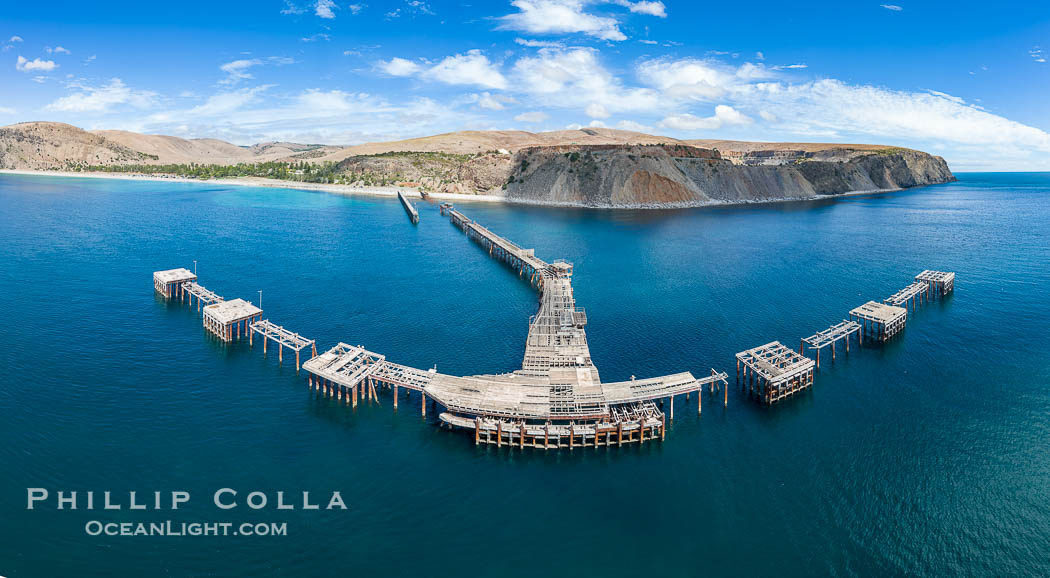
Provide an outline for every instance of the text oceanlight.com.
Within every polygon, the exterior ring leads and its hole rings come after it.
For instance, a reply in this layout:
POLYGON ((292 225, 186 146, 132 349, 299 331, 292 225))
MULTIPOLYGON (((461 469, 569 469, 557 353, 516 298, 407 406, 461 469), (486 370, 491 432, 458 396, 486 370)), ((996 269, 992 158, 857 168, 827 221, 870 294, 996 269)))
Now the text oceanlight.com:
POLYGON ((283 522, 253 523, 211 522, 175 522, 171 521, 146 523, 140 522, 104 522, 93 520, 85 524, 85 532, 91 536, 254 536, 287 536, 287 525, 283 522))
MULTIPOLYGON (((189 491, 120 492, 51 490, 44 488, 26 488, 26 510, 78 511, 83 510, 119 511, 142 511, 185 510, 194 500, 189 491)), ((91 519, 82 526, 87 535, 100 537, 121 536, 288 536, 287 522, 200 521, 159 520, 149 521, 122 521, 91 519)), ((290 510, 308 511, 348 509, 339 491, 327 492, 315 498, 309 491, 297 492, 238 491, 231 488, 221 488, 210 494, 210 500, 203 503, 226 513, 271 510, 281 511, 290 510)))

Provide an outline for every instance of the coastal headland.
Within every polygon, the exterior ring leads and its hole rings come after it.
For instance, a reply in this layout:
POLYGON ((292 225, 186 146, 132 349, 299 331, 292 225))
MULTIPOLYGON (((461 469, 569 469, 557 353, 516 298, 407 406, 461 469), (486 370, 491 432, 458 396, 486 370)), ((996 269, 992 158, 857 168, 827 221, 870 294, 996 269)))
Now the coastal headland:
POLYGON ((207 180, 231 184, 324 190, 337 193, 395 196, 398 190, 424 191, 435 198, 611 208, 659 208, 819 199, 849 194, 874 193, 955 181, 944 159, 921 151, 884 145, 797 143, 765 143, 711 140, 683 140, 613 129, 587 129, 534 133, 518 131, 466 131, 400 141, 341 146, 275 142, 241 146, 214 139, 191 139, 117 131, 87 131, 62 123, 30 122, 0 128, 0 170, 70 176, 97 176, 195 181, 207 180))

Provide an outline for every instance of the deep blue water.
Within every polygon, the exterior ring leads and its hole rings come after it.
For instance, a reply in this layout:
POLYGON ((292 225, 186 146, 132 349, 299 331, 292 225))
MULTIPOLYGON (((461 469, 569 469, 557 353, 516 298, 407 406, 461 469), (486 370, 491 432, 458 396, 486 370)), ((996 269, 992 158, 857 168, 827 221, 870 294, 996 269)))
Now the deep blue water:
POLYGON ((544 453, 474 446, 470 437, 421 420, 417 404, 348 407, 313 395, 287 358, 283 367, 245 342, 226 347, 205 335, 196 311, 154 296, 151 271, 197 264, 201 283, 224 296, 256 300, 261 288, 266 316, 329 347, 340 341, 362 344, 394 361, 454 374, 501 372, 519 367, 536 293, 424 203, 419 226, 411 226, 396 200, 286 190, 107 180, 0 175, 0 410, 0 576, 304 574, 480 576, 598 575, 602 576, 964 574, 1050 575, 1050 174, 964 174, 956 184, 829 202, 642 212, 553 209, 458 203, 465 213, 545 258, 574 261, 576 298, 588 311, 591 352, 604 380, 715 368, 734 374, 734 353, 778 338, 788 345, 841 319, 857 304, 889 296, 925 268, 957 271, 956 294, 920 309, 894 341, 824 361, 811 391, 772 408, 761 407, 731 387, 726 410, 711 397, 700 419, 682 399, 665 443, 544 453), (26 487, 123 492, 190 491, 193 501, 176 511, 26 509, 26 487), (89 537, 83 527, 93 521, 286 521, 285 537, 89 537), (322 496, 339 489, 350 507, 345 511, 216 510, 210 496, 221 487, 322 496))

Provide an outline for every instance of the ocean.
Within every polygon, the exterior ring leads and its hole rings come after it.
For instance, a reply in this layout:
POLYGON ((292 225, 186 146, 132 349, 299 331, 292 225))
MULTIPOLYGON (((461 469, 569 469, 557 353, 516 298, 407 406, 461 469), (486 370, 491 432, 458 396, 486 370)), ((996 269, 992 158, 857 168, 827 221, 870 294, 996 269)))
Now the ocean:
POLYGON ((389 392, 355 409, 312 392, 287 355, 282 366, 245 341, 226 346, 204 332, 197 310, 154 294, 152 271, 196 265, 201 284, 227 298, 261 299, 264 316, 329 348, 341 341, 382 353, 391 361, 456 375, 511 371, 520 366, 536 292, 421 200, 419 225, 412 225, 396 199, 220 185, 0 175, 0 369, 0 576, 109 575, 605 576, 970 574, 975 575, 1050 575, 1050 355, 1046 347, 1050 309, 1050 174, 966 174, 947 185, 835 200, 676 210, 614 211, 456 202, 465 214, 545 259, 573 262, 576 303, 587 310, 590 350, 604 381, 715 369, 730 373, 728 408, 710 396, 701 417, 681 398, 664 443, 547 452, 474 445, 471 434, 439 428, 435 410, 422 419, 415 402, 392 410, 389 392), (812 389, 770 408, 757 404, 733 384, 736 352, 778 339, 787 345, 843 319, 854 306, 891 295, 924 269, 956 271, 955 293, 918 309, 899 337, 823 359, 812 389), (91 536, 89 523, 285 523, 284 536, 91 536), (58 491, 111 491, 121 510, 56 508, 58 491), (144 496, 180 491, 193 497, 179 509, 128 510, 128 491, 144 496), (221 487, 237 491, 238 507, 223 511, 211 501, 221 487), (48 488, 53 498, 27 509, 27 488, 48 488), (252 510, 244 499, 252 490, 268 494, 270 507, 252 510), (297 508, 279 511, 272 505, 278 490, 297 508), (348 508, 323 509, 336 490, 348 508), (304 490, 322 509, 299 508, 304 490))

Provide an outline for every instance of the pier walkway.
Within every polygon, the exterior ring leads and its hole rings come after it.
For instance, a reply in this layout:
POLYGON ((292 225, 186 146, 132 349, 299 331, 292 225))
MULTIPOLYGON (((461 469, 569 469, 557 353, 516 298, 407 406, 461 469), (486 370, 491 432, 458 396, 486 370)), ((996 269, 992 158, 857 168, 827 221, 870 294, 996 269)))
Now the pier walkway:
POLYGON ((702 408, 702 391, 723 388, 723 406, 727 403, 728 374, 711 369, 711 375, 698 379, 688 372, 619 382, 602 382, 590 356, 585 330, 587 319, 585 311, 576 306, 572 289, 573 264, 561 260, 549 263, 537 257, 533 249, 525 249, 474 222, 448 204, 441 205, 441 212, 496 258, 507 263, 541 292, 538 312, 531 317, 522 368, 509 373, 459 377, 392 363, 383 355, 342 343, 302 364, 312 388, 356 406, 359 400, 376 398, 376 386, 391 388, 396 409, 401 391, 420 393, 420 411, 425 417, 428 398, 444 407, 439 419, 449 426, 475 430, 475 442, 549 449, 642 442, 665 435, 667 418, 674 419, 674 397, 696 393, 698 414, 702 408), (665 415, 655 402, 667 398, 670 415, 665 415))
POLYGON ((816 368, 820 366, 820 350, 830 345, 834 361, 836 355, 835 350, 836 343, 841 340, 845 341, 846 352, 849 353, 849 339, 854 333, 858 335, 859 344, 863 344, 862 329, 860 324, 854 321, 843 321, 802 340, 800 345, 799 354, 804 356, 805 352, 804 346, 808 345, 816 351, 816 368))
POLYGON ((410 203, 404 195, 398 190, 397 196, 413 224, 419 224, 419 214, 414 205, 410 203))
POLYGON ((193 302, 193 298, 196 297, 198 302, 198 310, 201 310, 202 305, 209 305, 224 301, 224 298, 193 281, 183 283, 183 291, 189 298, 189 304, 192 308, 193 302))
POLYGON ((924 281, 916 281, 883 301, 884 304, 900 307, 903 306, 907 309, 916 310, 918 303, 924 296, 928 294, 930 285, 924 281))
POLYGON ((265 356, 267 349, 267 342, 272 340, 279 346, 279 361, 283 362, 283 349, 287 347, 295 352, 296 360, 296 371, 300 369, 300 351, 307 347, 311 347, 312 357, 316 356, 316 342, 305 338, 300 335, 275 324, 265 319, 251 324, 250 329, 252 333, 249 337, 251 346, 252 336, 257 332, 263 339, 263 351, 265 356))

